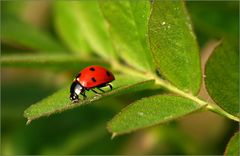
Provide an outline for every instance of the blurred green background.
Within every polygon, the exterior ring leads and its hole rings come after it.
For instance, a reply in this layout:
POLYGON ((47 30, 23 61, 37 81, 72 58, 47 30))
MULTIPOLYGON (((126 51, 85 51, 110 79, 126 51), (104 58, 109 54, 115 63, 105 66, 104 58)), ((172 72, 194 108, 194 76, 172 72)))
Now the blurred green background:
MULTIPOLYGON (((25 125, 26 121, 23 116, 23 112, 27 107, 53 93, 72 79, 73 72, 54 68, 9 68, 1 68, 1 155, 52 154, 223 154, 226 145, 229 139, 238 128, 238 123, 222 117, 210 112, 202 112, 184 117, 176 121, 146 129, 122 136, 116 138, 111 140, 111 136, 106 129, 106 123, 118 112, 125 106, 148 92, 150 94, 154 94, 154 92, 148 91, 137 92, 134 96, 126 95, 105 100, 99 103, 85 106, 59 114, 37 120, 29 125, 25 125)), ((223 37, 229 38, 234 42, 238 43, 239 25, 239 1, 224 2, 224 1, 203 2, 187 1, 186 5, 192 19, 201 50, 211 41, 223 37)), ((62 42, 57 33, 53 25, 53 10, 51 1, 1 1, 1 23, 3 24, 12 18, 17 18, 34 27, 46 33, 53 38, 56 43, 59 43, 66 52, 69 50, 62 42)), ((20 54, 38 54, 39 52, 35 50, 5 39, 1 37, 1 55, 20 54)), ((16 33, 19 27, 16 23, 16 33)))

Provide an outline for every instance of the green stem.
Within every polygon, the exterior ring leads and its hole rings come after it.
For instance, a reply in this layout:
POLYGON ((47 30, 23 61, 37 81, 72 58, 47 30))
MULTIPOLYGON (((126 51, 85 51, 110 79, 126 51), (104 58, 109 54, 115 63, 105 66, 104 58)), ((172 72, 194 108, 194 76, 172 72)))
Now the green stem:
POLYGON ((221 115, 224 116, 225 116, 233 120, 240 122, 240 119, 237 117, 230 114, 222 109, 222 108, 215 104, 209 103, 208 102, 207 109, 211 110, 211 111, 221 115))
POLYGON ((155 79, 157 84, 158 84, 172 92, 187 98, 192 100, 194 101, 202 106, 207 105, 207 107, 206 108, 214 112, 227 117, 231 119, 239 122, 240 120, 239 118, 232 115, 227 112, 217 105, 215 104, 210 103, 200 99, 197 97, 189 93, 187 93, 177 88, 169 83, 154 75, 153 76, 155 79))
POLYGON ((196 97, 193 95, 189 93, 187 93, 177 88, 168 82, 162 79, 155 75, 151 74, 149 74, 150 76, 156 80, 156 84, 157 84, 167 89, 172 92, 187 98, 192 100, 199 104, 199 105, 203 106, 207 104, 207 102, 203 101, 197 97, 196 97))
POLYGON ((239 118, 232 115, 225 111, 220 107, 218 105, 207 102, 195 96, 190 93, 187 93, 179 89, 167 81, 162 79, 156 75, 152 73, 147 73, 141 72, 131 68, 118 63, 117 61, 114 61, 112 65, 113 65, 113 68, 120 72, 125 73, 129 75, 137 76, 142 77, 146 79, 154 79, 156 83, 157 84, 166 89, 172 92, 187 98, 192 100, 202 106, 206 105, 207 106, 206 108, 213 112, 227 117, 230 119, 240 122, 240 120, 239 118))

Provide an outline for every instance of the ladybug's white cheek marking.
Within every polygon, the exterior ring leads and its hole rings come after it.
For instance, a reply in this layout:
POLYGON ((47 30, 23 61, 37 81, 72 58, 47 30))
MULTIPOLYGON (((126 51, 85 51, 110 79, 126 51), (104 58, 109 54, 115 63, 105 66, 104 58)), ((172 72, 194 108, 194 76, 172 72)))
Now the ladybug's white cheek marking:
POLYGON ((75 91, 75 93, 79 95, 81 91, 80 89, 76 88, 75 91))
POLYGON ((77 78, 77 82, 78 81, 81 79, 77 78))

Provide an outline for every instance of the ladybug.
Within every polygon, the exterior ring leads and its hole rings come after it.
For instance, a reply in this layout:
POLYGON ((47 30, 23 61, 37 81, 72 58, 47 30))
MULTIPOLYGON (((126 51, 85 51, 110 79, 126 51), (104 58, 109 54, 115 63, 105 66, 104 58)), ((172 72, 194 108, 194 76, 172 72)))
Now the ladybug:
POLYGON ((83 69, 76 77, 73 81, 73 82, 70 88, 70 100, 73 102, 78 102, 79 100, 78 94, 79 95, 80 93, 83 97, 83 99, 86 99, 85 91, 87 90, 88 91, 90 90, 97 94, 100 94, 95 90, 94 89, 96 88, 102 92, 104 93, 104 90, 101 89, 102 87, 109 86, 112 91, 112 85, 110 84, 109 83, 116 79, 115 78, 113 74, 109 71, 103 67, 94 65, 93 66, 89 66, 83 69))

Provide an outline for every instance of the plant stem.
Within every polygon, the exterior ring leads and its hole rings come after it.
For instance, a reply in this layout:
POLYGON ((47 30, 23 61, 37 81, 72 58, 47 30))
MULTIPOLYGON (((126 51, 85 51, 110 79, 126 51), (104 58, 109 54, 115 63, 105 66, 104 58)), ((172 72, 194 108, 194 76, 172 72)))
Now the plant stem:
POLYGON ((156 83, 157 84, 166 89, 172 92, 194 101, 198 104, 202 106, 207 106, 206 108, 210 110, 211 111, 229 118, 230 119, 240 122, 240 120, 239 118, 232 115, 222 109, 222 108, 215 104, 210 103, 206 101, 202 100, 196 96, 195 96, 190 93, 185 92, 179 89, 167 81, 162 79, 156 75, 152 73, 146 72, 141 72, 126 66, 121 64, 116 61, 114 61, 113 64, 112 63, 114 69, 123 73, 130 75, 138 76, 147 79, 154 79, 156 83))
POLYGON ((162 79, 155 75, 151 74, 151 78, 152 77, 156 80, 156 84, 157 84, 167 89, 172 92, 187 98, 192 100, 199 104, 199 105, 203 106, 207 104, 207 102, 203 101, 197 97, 196 97, 193 95, 189 93, 187 93, 177 88, 168 82, 162 79))
POLYGON ((211 110, 211 111, 216 113, 227 117, 233 120, 240 122, 240 119, 239 118, 232 115, 222 109, 222 108, 215 104, 209 103, 208 102, 207 109, 211 110))
POLYGON ((214 112, 227 117, 231 119, 239 122, 240 120, 239 118, 232 115, 227 112, 220 107, 218 105, 214 104, 204 101, 193 95, 189 93, 187 93, 177 88, 164 80, 163 80, 160 78, 154 75, 153 74, 154 78, 155 76, 156 84, 158 84, 172 92, 187 98, 192 100, 201 105, 202 106, 207 105, 207 107, 206 108, 214 112))

